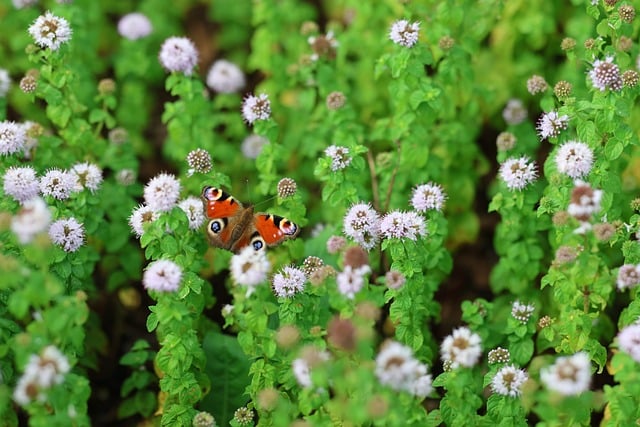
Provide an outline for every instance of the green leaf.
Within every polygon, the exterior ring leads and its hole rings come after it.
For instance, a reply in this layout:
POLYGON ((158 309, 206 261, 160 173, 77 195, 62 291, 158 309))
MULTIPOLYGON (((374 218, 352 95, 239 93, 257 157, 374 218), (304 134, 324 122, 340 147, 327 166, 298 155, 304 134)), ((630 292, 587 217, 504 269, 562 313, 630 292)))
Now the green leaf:
POLYGON ((204 336, 203 345, 207 360, 205 370, 212 384, 212 391, 203 398, 200 404, 201 409, 212 413, 219 425, 226 425, 233 417, 233 413, 237 408, 245 405, 248 399, 244 394, 245 389, 249 382, 249 369, 250 363, 238 344, 237 340, 233 337, 215 332, 209 332, 204 336))

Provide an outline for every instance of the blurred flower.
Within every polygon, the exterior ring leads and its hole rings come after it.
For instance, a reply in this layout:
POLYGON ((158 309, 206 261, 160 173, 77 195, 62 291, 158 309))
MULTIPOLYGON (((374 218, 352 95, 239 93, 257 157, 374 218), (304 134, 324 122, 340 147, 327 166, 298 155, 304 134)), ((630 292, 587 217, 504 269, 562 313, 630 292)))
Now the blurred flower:
POLYGON ((330 254, 334 254, 338 252, 343 249, 346 244, 346 239, 341 236, 331 235, 327 241, 327 250, 330 254))
POLYGON ((441 356, 443 362, 447 363, 452 370, 459 367, 472 367, 477 363, 482 353, 481 342, 480 335, 473 333, 468 327, 461 327, 454 329, 451 335, 447 336, 443 341, 440 348, 441 356))
POLYGON ((131 169, 122 169, 116 173, 116 181, 120 184, 124 186, 128 186, 133 184, 135 182, 136 176, 135 172, 131 169))
POLYGON ((509 132, 501 132, 496 139, 496 145, 499 151, 507 151, 511 149, 515 146, 517 139, 513 133, 509 132))
POLYGON ((159 55, 159 60, 162 66, 169 72, 182 72, 185 76, 190 76, 197 64, 198 58, 198 52, 192 41, 185 37, 170 37, 164 41, 161 47, 159 55))
POLYGON ((532 95, 546 91, 548 88, 548 84, 545 79, 541 76, 537 75, 532 75, 532 77, 527 80, 527 88, 528 92, 532 95))
POLYGON ((162 292, 174 292, 178 290, 182 277, 182 269, 175 262, 168 260, 158 260, 149 264, 145 270, 143 275, 142 282, 145 289, 162 292))
POLYGON ((136 40, 150 35, 153 29, 152 25, 147 16, 141 13, 136 12, 127 14, 120 18, 117 26, 118 32, 121 36, 130 40, 136 40))
POLYGON ((11 79, 9 73, 6 69, 2 68, 0 68, 0 98, 5 97, 6 97, 7 94, 11 85, 11 79))
POLYGON ((218 427, 214 417, 209 412, 200 411, 193 417, 192 422, 192 427, 218 427))
POLYGON ((339 44, 335 38, 332 31, 328 31, 325 35, 311 36, 308 38, 308 42, 311 47, 313 51, 311 58, 313 61, 317 61, 321 57, 323 57, 331 60, 335 59, 336 53, 336 49, 339 44))
POLYGON ((48 207, 42 198, 35 197, 24 202, 21 208, 16 215, 12 218, 11 229, 17 237, 21 244, 25 244, 32 241, 35 235, 46 230, 50 223, 51 219, 51 213, 48 207))
POLYGON ((403 19, 394 22, 391 27, 389 33, 389 38, 396 44, 407 47, 411 47, 417 43, 419 35, 420 22, 409 23, 409 21, 403 19))
POLYGON ((9 121, 2 121, 0 124, 0 155, 5 155, 5 156, 13 154, 23 150, 26 140, 26 135, 24 127, 17 123, 9 121))
POLYGON ((415 188, 412 195, 411 204, 416 211, 420 212, 424 212, 428 210, 433 210, 442 211, 446 199, 446 195, 440 185, 430 182, 429 183, 420 185, 415 188))
POLYGON ((493 392, 504 396, 517 397, 521 394, 521 389, 523 385, 528 379, 527 373, 523 370, 511 365, 502 368, 496 373, 491 382, 491 387, 493 392))
POLYGON ((532 304, 523 304, 519 301, 516 300, 512 305, 511 313, 514 318, 522 323, 526 323, 534 312, 535 308, 532 304))
POLYGON ((623 351, 631 356, 636 362, 640 363, 640 323, 635 323, 621 329, 617 335, 618 343, 619 348, 623 351))
POLYGON ((203 224, 205 220, 204 207, 201 199, 191 196, 189 196, 178 204, 179 208, 184 211, 188 219, 189 223, 189 228, 192 230, 198 230, 203 224))
POLYGON ((624 264, 619 268, 616 283, 618 290, 622 291, 626 289, 631 289, 636 287, 640 285, 640 265, 628 264, 624 264))
POLYGON ((428 367, 414 358, 412 350, 408 347, 394 341, 387 341, 382 347, 376 358, 376 363, 375 374, 381 384, 389 387, 397 391, 406 391, 418 397, 424 398, 433 391, 432 382, 432 376, 428 374, 428 367))
POLYGON ((246 85, 244 73, 238 66, 231 62, 223 59, 215 61, 209 70, 206 79, 206 83, 209 88, 218 93, 235 93, 242 89, 246 85))
POLYGON ((3 178, 3 189, 5 194, 12 197, 21 204, 37 196, 39 191, 39 182, 34 169, 30 166, 19 167, 13 166, 7 169, 3 178))
POLYGON ((16 403, 24 406, 35 400, 42 401, 46 398, 44 392, 55 385, 60 384, 64 381, 64 377, 70 370, 70 365, 65 355, 55 346, 49 345, 43 349, 39 355, 31 355, 22 375, 18 382, 14 391, 13 398, 16 403))
POLYGON ((263 148, 265 144, 269 143, 268 139, 260 135, 255 134, 251 134, 244 139, 241 145, 241 150, 244 156, 249 159, 254 159, 258 157, 263 148))
POLYGON ((357 268, 354 268, 350 266, 345 266, 343 271, 339 273, 336 278, 336 282, 340 293, 350 299, 354 299, 356 294, 363 288, 366 282, 365 275, 370 273, 371 269, 368 265, 364 265, 357 268))
POLYGON ((395 270, 389 270, 385 275, 385 282, 388 288, 392 289, 397 290, 403 287, 406 282, 406 277, 401 273, 395 270))
POLYGON ((103 179, 102 176, 102 171, 99 167, 91 163, 85 162, 83 163, 78 163, 71 168, 71 173, 75 174, 77 178, 77 182, 81 191, 82 188, 89 189, 92 194, 97 191, 103 179))
POLYGON ((593 152, 589 146, 583 142, 573 141, 567 141, 558 148, 555 159, 558 171, 572 178, 580 178, 586 176, 591 170, 593 162, 593 152))
POLYGON ((67 219, 61 219, 54 222, 49 229, 49 234, 50 238, 53 243, 62 247, 67 252, 75 252, 83 245, 85 237, 85 232, 83 224, 78 222, 75 218, 72 217, 67 219))
POLYGON ((596 189, 594 190, 588 183, 578 180, 576 180, 571 194, 570 203, 566 211, 572 216, 582 222, 589 221, 593 215, 599 212, 601 208, 602 190, 596 189))
POLYGON ((341 108, 344 106, 346 99, 345 95, 339 91, 333 91, 327 95, 326 100, 326 105, 328 109, 332 110, 336 110, 341 108))
POLYGON ((256 286, 266 281, 267 275, 270 271, 271 265, 266 256, 266 250, 257 251, 251 246, 247 246, 238 253, 232 256, 230 264, 231 275, 235 283, 248 287, 247 294, 250 295, 256 286))
POLYGON ((68 22, 64 18, 58 17, 47 11, 44 15, 40 15, 33 24, 29 27, 28 32, 34 39, 36 44, 43 48, 48 48, 54 51, 59 49, 62 44, 67 42, 71 39, 72 31, 68 22))
POLYGON ((510 158, 501 164, 499 171, 500 176, 509 190, 521 190, 537 178, 537 172, 535 164, 526 155, 518 158, 510 158))
POLYGON ((32 6, 38 3, 38 0, 12 0, 13 5, 16 9, 20 9, 32 6))
POLYGON ((573 395, 577 395, 589 389, 591 378, 591 365, 589 357, 585 352, 579 352, 572 356, 564 357, 559 357, 553 365, 542 369, 540 373, 540 378, 547 388, 566 396, 573 395))
POLYGON ((144 188, 144 197, 146 205, 155 211, 161 212, 171 210, 177 203, 180 193, 181 186, 179 181, 172 174, 160 173, 150 180, 144 188))
POLYGON ((244 119, 248 124, 252 124, 258 120, 266 120, 270 118, 271 114, 271 109, 268 95, 262 94, 255 96, 250 94, 245 97, 242 106, 242 115, 244 119))
POLYGON ((522 101, 518 99, 510 99, 504 109, 502 114, 504 119, 507 124, 512 125, 516 125, 522 123, 527 117, 527 111, 522 101))

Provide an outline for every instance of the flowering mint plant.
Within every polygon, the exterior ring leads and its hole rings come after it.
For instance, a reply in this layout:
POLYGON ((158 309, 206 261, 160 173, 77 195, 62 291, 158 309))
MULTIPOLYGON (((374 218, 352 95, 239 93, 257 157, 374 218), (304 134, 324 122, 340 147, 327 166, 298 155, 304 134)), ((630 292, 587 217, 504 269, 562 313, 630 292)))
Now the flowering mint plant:
POLYGON ((3 425, 85 425, 286 426, 635 425, 640 418, 637 380, 640 369, 640 152, 637 102, 640 62, 634 1, 577 1, 562 5, 471 1, 443 2, 298 2, 291 0, 181 2, 174 9, 150 0, 133 5, 105 2, 13 0, 0 7, 0 243, 0 419, 3 425))

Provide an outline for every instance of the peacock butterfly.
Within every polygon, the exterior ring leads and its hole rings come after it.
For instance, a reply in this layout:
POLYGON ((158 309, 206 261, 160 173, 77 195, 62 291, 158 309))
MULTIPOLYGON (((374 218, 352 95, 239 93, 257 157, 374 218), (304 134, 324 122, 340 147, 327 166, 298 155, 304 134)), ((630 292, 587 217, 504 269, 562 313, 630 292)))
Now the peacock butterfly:
POLYGON ((204 202, 206 215, 209 219, 206 229, 209 242, 212 246, 228 250, 237 253, 250 244, 256 251, 264 250, 268 247, 277 245, 288 239, 292 239, 296 237, 300 230, 298 226, 286 218, 272 214, 262 213, 254 213, 254 206, 245 207, 232 196, 221 189, 209 186, 204 186, 201 196, 204 202))

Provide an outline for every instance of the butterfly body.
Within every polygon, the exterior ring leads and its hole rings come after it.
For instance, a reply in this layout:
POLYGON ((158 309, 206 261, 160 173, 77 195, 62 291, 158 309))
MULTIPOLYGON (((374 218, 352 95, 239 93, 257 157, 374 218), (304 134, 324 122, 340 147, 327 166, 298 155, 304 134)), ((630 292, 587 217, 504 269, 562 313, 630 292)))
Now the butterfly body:
POLYGON ((205 213, 209 219, 206 230, 209 242, 212 246, 228 250, 237 253, 247 246, 252 246, 256 251, 263 250, 267 247, 277 245, 288 239, 295 238, 301 229, 287 218, 266 213, 254 213, 254 206, 245 207, 232 196, 220 189, 207 186, 202 189, 202 196, 205 206, 205 213))

